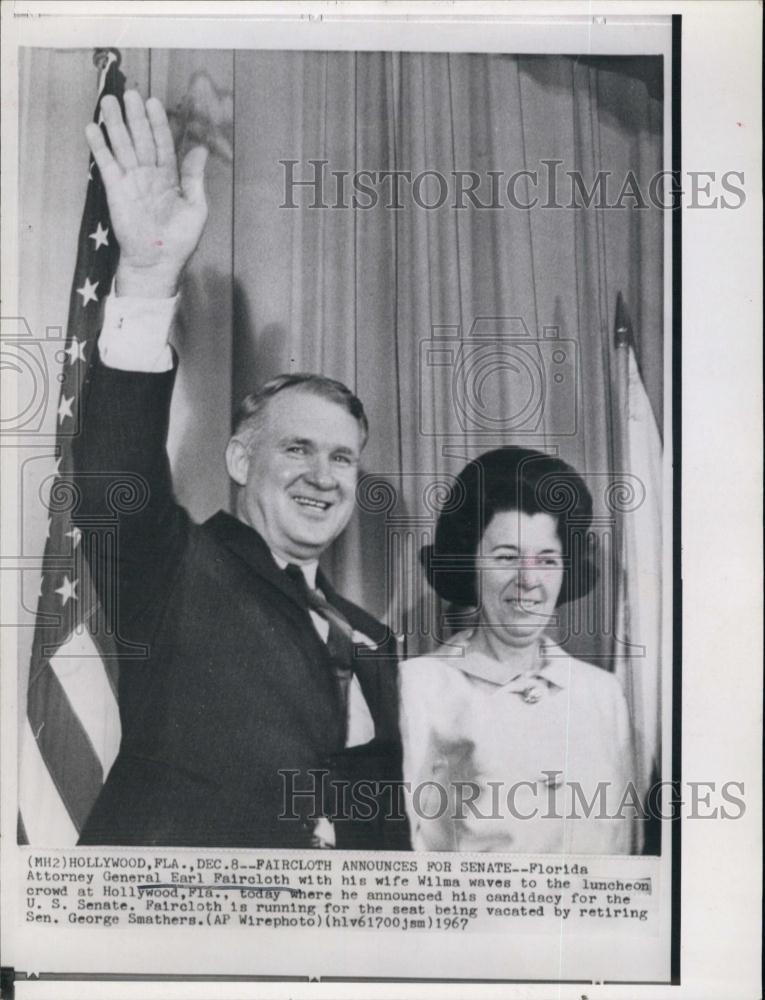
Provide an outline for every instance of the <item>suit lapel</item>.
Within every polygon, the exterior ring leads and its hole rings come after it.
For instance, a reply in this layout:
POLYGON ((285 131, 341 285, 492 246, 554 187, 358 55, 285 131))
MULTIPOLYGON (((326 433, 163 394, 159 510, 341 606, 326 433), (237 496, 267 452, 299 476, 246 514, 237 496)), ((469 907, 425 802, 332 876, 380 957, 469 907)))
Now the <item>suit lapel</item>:
MULTIPOLYGON (((299 587, 275 562, 268 546, 257 531, 225 512, 220 511, 206 522, 205 526, 220 542, 247 564, 254 573, 273 587, 301 612, 301 619, 307 618, 311 636, 315 639, 317 654, 325 665, 330 666, 327 649, 310 621, 304 596, 299 587)), ((381 695, 381 671, 389 666, 395 678, 393 663, 382 664, 374 654, 362 656, 357 654, 354 658, 353 668, 378 730, 382 721, 381 713, 385 714, 387 699, 381 695)), ((337 594, 320 569, 317 575, 317 584, 329 602, 345 616, 353 628, 367 636, 375 643, 380 644, 380 653, 389 653, 386 628, 337 594)))
POLYGON ((256 530, 223 511, 219 511, 207 521, 205 527, 211 531, 219 542, 227 547, 248 565, 253 572, 278 590, 302 610, 306 609, 305 600, 299 588, 276 563, 265 541, 256 530))

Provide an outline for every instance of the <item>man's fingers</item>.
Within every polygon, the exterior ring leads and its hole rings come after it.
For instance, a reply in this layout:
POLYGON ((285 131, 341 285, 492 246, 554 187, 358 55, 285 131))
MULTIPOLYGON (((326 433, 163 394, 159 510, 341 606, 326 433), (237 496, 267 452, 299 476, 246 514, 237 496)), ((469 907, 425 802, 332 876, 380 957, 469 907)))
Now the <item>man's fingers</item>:
POLYGON ((173 138, 168 122, 164 107, 158 99, 152 97, 148 99, 145 106, 156 149, 156 159, 157 165, 175 173, 177 168, 175 149, 173 138))
POLYGON ((204 172, 209 150, 204 146, 195 146, 185 155, 181 168, 181 186, 185 197, 190 204, 197 205, 206 205, 204 186, 204 172))
POLYGON ((88 143, 108 192, 110 184, 122 177, 122 171, 106 145, 101 128, 96 124, 91 122, 86 127, 85 132, 88 143))
POLYGON ((156 151, 154 139, 144 107, 144 103, 137 91, 130 90, 125 92, 124 101, 127 120, 137 160, 140 165, 147 166, 156 166, 156 151))
POLYGON ((132 141, 123 120, 119 103, 113 95, 106 95, 101 102, 101 111, 107 130, 114 157, 123 170, 129 170, 137 165, 137 159, 132 141))

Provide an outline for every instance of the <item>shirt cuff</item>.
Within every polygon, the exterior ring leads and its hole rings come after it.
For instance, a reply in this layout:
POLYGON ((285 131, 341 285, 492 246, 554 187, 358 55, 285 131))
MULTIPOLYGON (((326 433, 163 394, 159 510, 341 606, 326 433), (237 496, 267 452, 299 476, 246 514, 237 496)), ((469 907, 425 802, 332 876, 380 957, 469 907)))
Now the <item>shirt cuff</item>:
POLYGON ((110 294, 105 300, 104 319, 98 342, 100 358, 107 367, 129 371, 159 373, 173 368, 173 356, 168 342, 178 297, 166 299, 130 297, 118 297, 110 294))

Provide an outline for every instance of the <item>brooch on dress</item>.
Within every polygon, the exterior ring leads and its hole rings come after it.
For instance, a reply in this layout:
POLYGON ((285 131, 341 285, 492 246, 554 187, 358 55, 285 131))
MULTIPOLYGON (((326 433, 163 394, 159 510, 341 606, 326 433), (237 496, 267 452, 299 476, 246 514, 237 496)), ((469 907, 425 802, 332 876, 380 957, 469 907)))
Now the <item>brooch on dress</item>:
POLYGON ((544 692, 539 684, 535 684, 526 687, 522 691, 518 692, 525 703, 530 704, 536 704, 542 697, 544 692))
POLYGON ((541 674, 549 664, 546 644, 543 639, 539 641, 539 657, 537 665, 531 671, 518 675, 509 682, 507 689, 511 692, 519 695, 523 702, 530 705, 538 703, 554 684, 541 674))

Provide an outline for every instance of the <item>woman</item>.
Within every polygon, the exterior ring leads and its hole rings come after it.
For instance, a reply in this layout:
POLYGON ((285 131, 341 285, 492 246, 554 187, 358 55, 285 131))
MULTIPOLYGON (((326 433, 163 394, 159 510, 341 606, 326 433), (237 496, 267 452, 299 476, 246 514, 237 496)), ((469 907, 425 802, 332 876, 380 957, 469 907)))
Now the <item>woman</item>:
POLYGON ((621 687, 612 673, 569 656, 545 634, 559 606, 584 595, 593 587, 595 571, 581 544, 592 520, 592 499, 582 479, 567 463, 535 451, 505 446, 485 454, 462 470, 440 515, 433 544, 420 553, 431 584, 443 600, 475 609, 475 622, 432 655, 410 660, 401 665, 400 685, 405 781, 411 783, 408 804, 413 849, 616 854, 632 850, 632 817, 629 794, 632 759, 629 718, 621 687))

